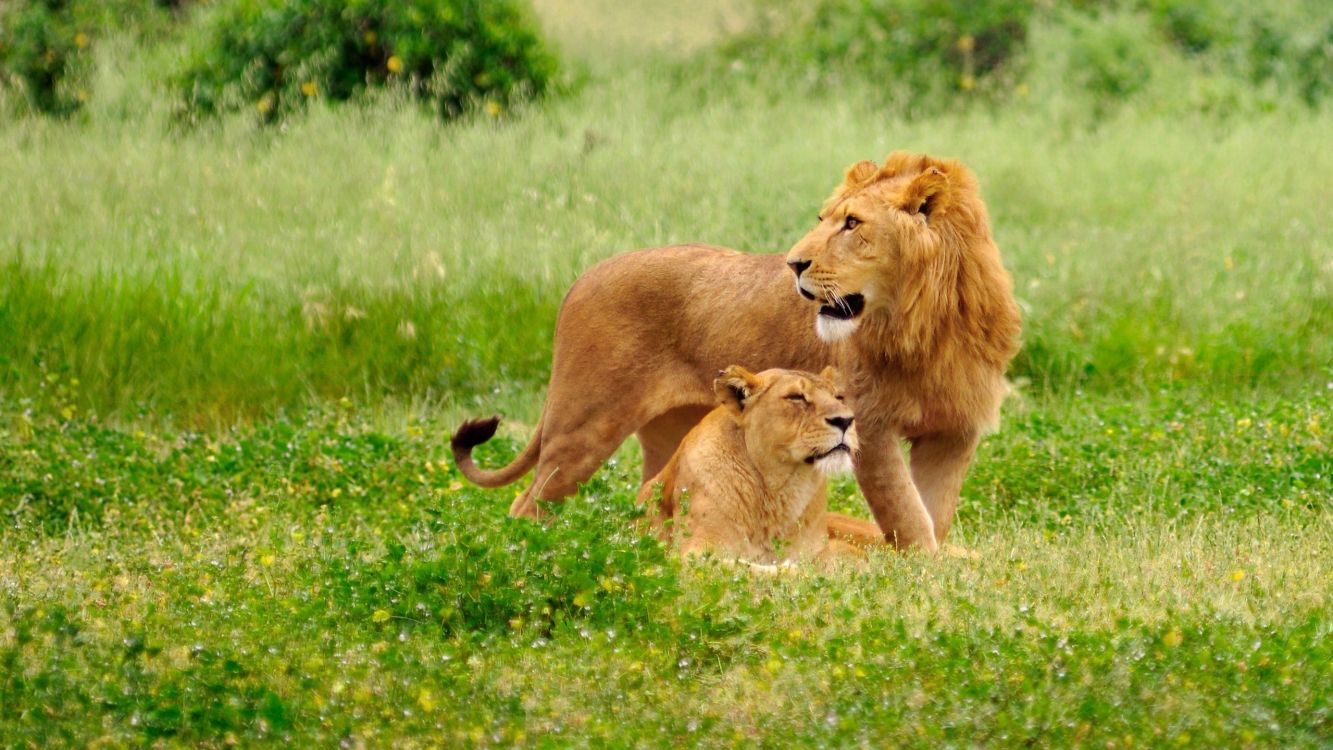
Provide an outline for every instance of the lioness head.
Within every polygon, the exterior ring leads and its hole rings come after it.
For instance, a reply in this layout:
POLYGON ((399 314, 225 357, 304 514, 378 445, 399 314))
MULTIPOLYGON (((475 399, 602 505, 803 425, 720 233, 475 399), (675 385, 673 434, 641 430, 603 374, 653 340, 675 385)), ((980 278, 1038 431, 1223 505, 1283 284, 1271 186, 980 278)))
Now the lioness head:
POLYGON ((868 160, 849 167, 844 181, 821 208, 818 224, 789 251, 786 261, 795 273, 798 293, 821 304, 815 327, 820 338, 832 342, 850 335, 864 317, 910 315, 922 300, 919 295, 938 293, 939 288, 954 282, 947 274, 958 271, 960 257, 978 244, 992 247, 985 212, 973 175, 960 163, 907 152, 893 152, 881 167, 868 160))
POLYGON ((744 433, 747 447, 753 457, 785 464, 807 464, 826 472, 851 470, 851 454, 859 448, 851 410, 844 402, 836 371, 830 366, 818 375, 791 370, 771 369, 754 374, 739 366, 731 366, 713 384, 719 402, 729 409, 744 433))

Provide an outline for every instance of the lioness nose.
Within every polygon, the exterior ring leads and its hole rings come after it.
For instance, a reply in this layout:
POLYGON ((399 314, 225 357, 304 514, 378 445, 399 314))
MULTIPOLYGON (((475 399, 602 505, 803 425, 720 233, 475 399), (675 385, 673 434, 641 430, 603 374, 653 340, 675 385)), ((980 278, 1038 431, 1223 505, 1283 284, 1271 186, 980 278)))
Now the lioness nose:
POLYGON ((849 416, 844 417, 831 417, 826 419, 827 423, 831 425, 839 428, 845 432, 849 428, 852 423, 854 418, 849 416))
POLYGON ((797 278, 811 265, 812 261, 806 260, 787 260, 787 265, 792 268, 797 278))

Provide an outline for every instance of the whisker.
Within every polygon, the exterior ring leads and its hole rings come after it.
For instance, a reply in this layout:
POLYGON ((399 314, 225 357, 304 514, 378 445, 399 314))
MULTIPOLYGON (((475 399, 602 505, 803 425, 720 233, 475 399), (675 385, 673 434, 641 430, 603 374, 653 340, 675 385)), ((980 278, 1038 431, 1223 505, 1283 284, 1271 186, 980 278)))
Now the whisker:
POLYGON ((846 301, 845 297, 841 293, 839 289, 835 286, 830 290, 830 295, 835 305, 843 312, 850 315, 851 311, 850 305, 846 301))

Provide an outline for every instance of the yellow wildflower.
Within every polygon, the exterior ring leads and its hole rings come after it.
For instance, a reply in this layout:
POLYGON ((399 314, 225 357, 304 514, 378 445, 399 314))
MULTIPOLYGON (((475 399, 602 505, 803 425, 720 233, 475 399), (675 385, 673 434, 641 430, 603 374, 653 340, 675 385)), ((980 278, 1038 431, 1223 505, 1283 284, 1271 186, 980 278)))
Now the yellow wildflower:
POLYGON ((402 61, 398 56, 394 55, 389 57, 386 63, 386 66, 389 72, 395 74, 401 72, 403 65, 402 61))
POLYGON ((86 33, 82 32, 78 32, 74 38, 74 44, 80 49, 86 49, 90 43, 90 39, 86 33))
POLYGON ((308 98, 313 97, 318 93, 318 85, 313 81, 307 81, 301 85, 301 91, 304 96, 308 98))
POLYGON ((502 112, 502 108, 500 104, 494 101, 488 101, 485 105, 485 112, 492 117, 498 117, 502 112))

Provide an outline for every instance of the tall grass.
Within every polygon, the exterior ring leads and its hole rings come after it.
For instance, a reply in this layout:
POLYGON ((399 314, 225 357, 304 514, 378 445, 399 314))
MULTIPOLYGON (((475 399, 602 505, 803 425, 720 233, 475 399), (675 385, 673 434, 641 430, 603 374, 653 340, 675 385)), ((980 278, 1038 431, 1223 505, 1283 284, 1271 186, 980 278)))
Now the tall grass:
POLYGON ((237 414, 329 396, 378 397, 433 392, 444 402, 471 398, 502 382, 530 390, 544 381, 554 314, 566 286, 589 264, 622 250, 683 241, 705 241, 761 252, 784 251, 812 224, 814 210, 849 162, 907 148, 960 157, 977 172, 1025 314, 1025 346, 1012 374, 1042 389, 1148 389, 1185 382, 1207 387, 1300 386, 1327 377, 1333 360, 1333 244, 1326 221, 1326 180, 1333 152, 1315 147, 1329 128, 1329 114, 1298 109, 1231 121, 1120 115, 1105 123, 1052 128, 1048 112, 1018 100, 1005 108, 906 122, 846 95, 778 101, 747 85, 700 100, 651 69, 638 68, 515 119, 445 126, 405 103, 387 100, 353 111, 320 110, 275 132, 256 132, 237 121, 195 134, 169 134, 151 115, 60 124, 29 119, 0 123, 0 171, 14 187, 0 194, 0 386, 13 396, 31 395, 43 372, 59 371, 82 380, 81 407, 108 414, 151 408, 183 414, 237 414))

